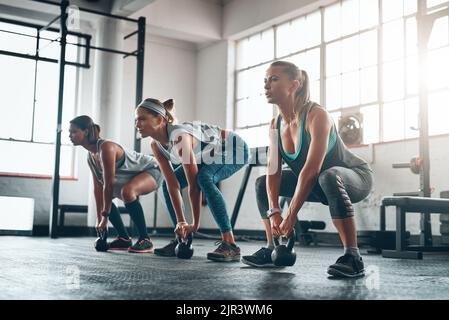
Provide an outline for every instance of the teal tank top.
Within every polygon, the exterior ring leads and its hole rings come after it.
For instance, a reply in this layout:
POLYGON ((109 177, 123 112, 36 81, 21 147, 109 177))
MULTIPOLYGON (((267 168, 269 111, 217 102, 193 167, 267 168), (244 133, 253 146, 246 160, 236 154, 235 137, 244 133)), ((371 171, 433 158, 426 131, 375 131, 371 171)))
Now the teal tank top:
MULTIPOLYGON (((317 104, 311 101, 306 107, 300 116, 299 141, 298 147, 295 153, 291 154, 284 151, 280 132, 281 126, 281 116, 279 115, 277 119, 277 123, 276 127, 278 136, 278 145, 281 156, 285 163, 286 163, 298 177, 305 164, 310 146, 311 140, 310 133, 307 132, 305 124, 309 113, 317 104)), ((367 162, 350 151, 346 146, 337 132, 334 122, 329 137, 327 151, 320 172, 323 172, 331 167, 338 166, 349 168, 357 167, 363 165, 368 166, 367 162)))

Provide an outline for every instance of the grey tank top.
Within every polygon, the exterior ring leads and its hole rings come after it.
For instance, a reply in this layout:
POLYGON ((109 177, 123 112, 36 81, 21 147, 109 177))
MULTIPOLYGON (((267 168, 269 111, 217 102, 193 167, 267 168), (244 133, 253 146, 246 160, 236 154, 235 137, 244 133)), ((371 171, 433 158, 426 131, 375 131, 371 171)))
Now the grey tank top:
POLYGON ((218 126, 205 123, 197 121, 199 122, 185 122, 178 124, 172 124, 168 123, 167 128, 167 133, 169 138, 168 149, 158 142, 157 141, 157 146, 165 158, 175 164, 180 164, 180 159, 176 151, 175 145, 180 135, 186 133, 192 136, 200 142, 195 147, 193 151, 197 162, 201 163, 201 157, 205 154, 219 156, 223 154, 221 134, 222 129, 218 126))
MULTIPOLYGON (((115 175, 116 177, 121 176, 127 176, 131 177, 143 172, 153 169, 158 168, 157 160, 152 156, 147 155, 133 151, 128 150, 119 145, 124 152, 123 156, 116 162, 115 175)), ((98 166, 92 154, 89 151, 87 159, 89 165, 93 170, 98 181, 102 184, 104 183, 103 174, 102 168, 98 166)), ((100 138, 97 142, 97 150, 101 150, 101 146, 106 140, 100 138)))

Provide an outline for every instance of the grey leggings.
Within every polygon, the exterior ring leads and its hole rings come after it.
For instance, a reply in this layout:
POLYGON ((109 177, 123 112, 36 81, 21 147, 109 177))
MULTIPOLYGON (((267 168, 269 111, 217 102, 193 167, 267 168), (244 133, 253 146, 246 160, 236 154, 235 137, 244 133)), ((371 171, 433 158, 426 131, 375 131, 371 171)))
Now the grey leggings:
MULTIPOLYGON (((356 203, 366 198, 372 189, 373 181, 372 173, 367 164, 356 168, 332 167, 320 173, 318 180, 306 201, 311 202, 320 202, 329 206, 330 212, 332 219, 343 219, 354 215, 352 203, 356 203)), ((266 187, 266 174, 256 179, 256 194, 258 207, 260 214, 263 219, 267 219, 266 213, 269 208, 268 197, 266 187)), ((280 187, 280 196, 292 198, 294 194, 298 180, 298 178, 292 171, 287 169, 282 171, 280 187)))

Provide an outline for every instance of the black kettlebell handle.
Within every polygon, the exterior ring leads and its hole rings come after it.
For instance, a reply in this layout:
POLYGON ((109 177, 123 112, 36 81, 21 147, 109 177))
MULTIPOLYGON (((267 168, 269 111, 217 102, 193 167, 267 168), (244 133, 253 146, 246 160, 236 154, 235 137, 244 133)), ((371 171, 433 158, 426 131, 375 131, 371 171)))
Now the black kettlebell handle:
POLYGON ((108 231, 107 228, 102 231, 97 231, 98 237, 99 237, 103 240, 105 240, 106 239, 108 235, 108 231))
POLYGON ((186 243, 182 238, 183 237, 178 236, 178 242, 179 244, 183 243, 190 247, 193 241, 193 235, 194 234, 190 233, 187 238, 187 239, 186 243))
MULTIPOLYGON (((292 230, 292 231, 288 237, 287 238, 287 243, 286 247, 290 250, 292 250, 294 246, 296 235, 294 230, 292 230)), ((279 237, 274 237, 273 239, 275 246, 276 247, 280 246, 280 243, 279 238, 283 238, 286 236, 283 236, 279 237)))

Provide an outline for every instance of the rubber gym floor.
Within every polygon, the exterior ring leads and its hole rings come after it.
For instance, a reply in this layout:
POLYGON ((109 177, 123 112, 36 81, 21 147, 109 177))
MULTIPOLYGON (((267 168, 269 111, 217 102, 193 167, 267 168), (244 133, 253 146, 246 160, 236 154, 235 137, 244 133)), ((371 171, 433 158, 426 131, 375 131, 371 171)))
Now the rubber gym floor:
MULTIPOLYGON (((206 253, 214 249, 214 240, 194 239, 195 254, 191 260, 160 257, 150 254, 135 254, 124 252, 97 253, 93 247, 94 238, 63 238, 55 239, 32 237, 1 236, 0 260, 2 265, 0 275, 0 299, 60 299, 67 300, 90 299, 141 299, 158 300, 199 299, 225 300, 229 299, 260 300, 324 299, 328 300, 367 299, 393 300, 398 299, 449 299, 449 254, 424 254, 424 260, 385 259, 378 255, 363 255, 368 275, 364 278, 343 280, 328 278, 326 270, 342 252, 342 248, 326 247, 304 247, 296 246, 297 260, 293 267, 280 269, 274 268, 253 268, 240 263, 219 263, 206 260, 206 253)), ((263 242, 254 241, 246 242, 240 241, 239 245, 243 255, 252 253, 262 246, 263 242)), ((152 238, 156 248, 168 243, 169 238, 152 238)))

